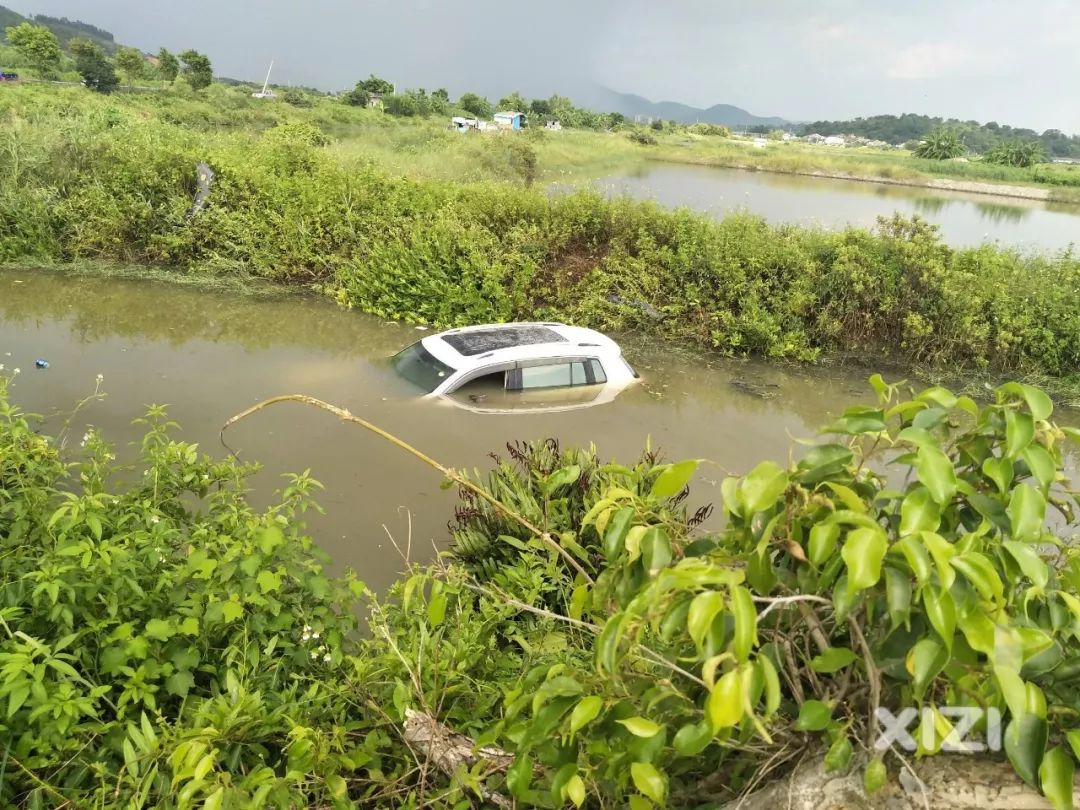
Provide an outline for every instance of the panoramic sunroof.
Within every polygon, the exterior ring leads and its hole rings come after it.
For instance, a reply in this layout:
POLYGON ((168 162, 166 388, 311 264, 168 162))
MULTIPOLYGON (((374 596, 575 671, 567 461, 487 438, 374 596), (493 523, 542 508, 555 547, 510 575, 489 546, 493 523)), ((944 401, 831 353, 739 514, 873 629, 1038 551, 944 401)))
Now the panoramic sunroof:
POLYGON ((520 346, 562 342, 567 342, 565 338, 549 328, 542 326, 524 326, 505 328, 467 331, 454 334, 445 335, 441 337, 462 356, 472 356, 495 350, 520 346))

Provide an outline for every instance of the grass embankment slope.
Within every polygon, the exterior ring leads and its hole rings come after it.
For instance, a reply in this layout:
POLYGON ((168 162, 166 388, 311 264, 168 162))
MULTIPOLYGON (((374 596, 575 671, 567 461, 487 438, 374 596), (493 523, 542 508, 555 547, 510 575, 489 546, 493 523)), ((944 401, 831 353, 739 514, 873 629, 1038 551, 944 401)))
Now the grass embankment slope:
MULTIPOLYGON (((717 223, 701 215, 582 192, 554 197, 520 186, 530 160, 541 174, 549 138, 476 137, 411 127, 325 101, 306 111, 253 103, 235 92, 216 89, 212 102, 160 95, 101 98, 83 92, 21 89, 0 95, 0 177, 0 261, 68 262, 91 259, 211 275, 239 275, 313 287, 350 306, 385 317, 448 324, 531 318, 562 318, 613 331, 635 331, 728 354, 748 353, 801 360, 855 354, 948 370, 1044 377, 1058 390, 1074 389, 1080 357, 1080 260, 1071 255, 1037 256, 991 247, 950 249, 926 223, 893 220, 871 232, 853 228, 834 233, 771 224, 744 214, 717 223), (189 218, 197 161, 208 162, 218 174, 206 208, 189 218), (460 174, 475 159, 475 176, 518 181, 451 183, 434 178, 437 164, 460 174), (655 307, 664 317, 651 319, 635 301, 655 307), (412 168, 412 178, 389 172, 385 167, 412 168), (401 134, 417 137, 410 147, 401 143, 401 134)), ((574 149, 574 135, 559 148, 574 149)))

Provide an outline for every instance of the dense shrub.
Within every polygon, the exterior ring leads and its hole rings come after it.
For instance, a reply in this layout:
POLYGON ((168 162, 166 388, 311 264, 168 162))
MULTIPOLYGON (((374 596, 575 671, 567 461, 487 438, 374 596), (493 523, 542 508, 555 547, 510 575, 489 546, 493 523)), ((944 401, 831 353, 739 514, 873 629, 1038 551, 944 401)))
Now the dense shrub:
POLYGON ((560 449, 555 442, 510 445, 482 485, 452 472, 463 496, 451 525, 455 555, 436 568, 411 570, 383 599, 374 599, 355 578, 328 578, 302 522, 316 484, 306 475, 292 476, 274 505, 256 513, 242 495, 250 467, 211 459, 173 438, 163 410, 151 408, 138 462, 119 466, 106 439, 91 429, 81 440, 43 436, 7 399, 8 378, 0 368, 0 689, 4 805, 191 808, 398 807, 460 808, 481 797, 525 807, 692 807, 735 799, 765 773, 795 766, 817 741, 830 772, 861 768, 870 793, 887 779, 873 710, 920 708, 919 755, 936 755, 950 739, 955 706, 997 711, 1005 719, 1004 750, 1020 778, 1042 791, 1058 810, 1072 808, 1072 779, 1080 749, 1080 557, 1071 541, 1077 504, 1062 470, 1062 444, 1080 433, 1051 423, 1051 401, 1039 390, 1009 383, 984 407, 937 387, 906 397, 874 376, 878 405, 849 408, 826 430, 830 435, 785 468, 769 462, 721 484, 726 525, 716 533, 698 528, 712 507, 687 507, 698 461, 665 463, 650 451, 632 466, 601 462, 594 450, 560 449), (410 712, 426 713, 457 733, 506 753, 447 774, 425 744, 406 742, 410 712), (361 596, 369 609, 368 634, 353 633, 361 596), (1046 528, 1050 504, 1065 517, 1046 528))
MULTIPOLYGON (((150 100, 172 124, 102 100, 75 105, 42 94, 3 120, 0 173, 15 180, 0 189, 0 255, 10 261, 26 255, 63 261, 90 258, 173 267, 190 272, 237 272, 297 283, 317 284, 344 304, 384 316, 446 324, 534 317, 568 318, 599 328, 638 330, 731 354, 750 352, 809 361, 823 353, 869 352, 942 367, 1067 376, 1080 368, 1080 261, 1073 254, 1029 255, 997 247, 951 248, 922 220, 885 219, 872 232, 854 227, 837 232, 773 225, 743 213, 717 223, 702 215, 581 192, 554 196, 506 184, 418 181, 391 176, 318 145, 347 126, 333 115, 369 115, 334 103, 309 114, 284 105, 249 105, 242 96, 215 85, 206 90, 216 104, 174 97, 150 100), (206 208, 189 220, 197 162, 209 162, 217 177, 206 208), (215 122, 236 104, 226 132, 215 122)), ((532 140, 512 136, 466 139, 470 157, 488 175, 527 185, 540 169, 532 140)), ((433 135, 411 128, 402 137, 401 150, 429 150, 433 135)))

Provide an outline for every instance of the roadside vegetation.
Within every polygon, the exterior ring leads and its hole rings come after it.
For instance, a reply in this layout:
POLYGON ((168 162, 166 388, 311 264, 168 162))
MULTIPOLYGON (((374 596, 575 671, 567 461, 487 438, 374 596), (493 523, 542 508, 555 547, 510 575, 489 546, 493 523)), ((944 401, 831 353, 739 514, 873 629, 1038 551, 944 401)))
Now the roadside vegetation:
MULTIPOLYGON (((237 91, 213 85, 197 99, 158 94, 106 98, 77 89, 12 88, 0 95, 0 177, 0 257, 4 261, 107 261, 207 275, 239 275, 317 288, 345 305, 387 317, 444 325, 541 317, 562 318, 612 331, 637 331, 727 354, 750 353, 806 361, 841 355, 875 356, 957 372, 1042 376, 1062 390, 1074 386, 1080 355, 1080 261, 1070 253, 1034 256, 992 246, 950 249, 924 221, 891 219, 872 232, 857 228, 834 232, 768 224, 756 216, 738 215, 717 223, 702 215, 580 191, 554 194, 524 186, 544 175, 547 143, 573 154, 573 144, 554 135, 475 137, 406 126, 380 113, 326 102, 310 108, 255 103, 237 91), (441 153, 447 167, 509 182, 452 183, 394 173, 414 155, 441 153), (206 207, 192 214, 197 162, 206 162, 216 174, 206 207)), ((616 135, 605 135, 632 150, 644 148, 616 135)), ((433 157, 417 157, 416 165, 434 170, 433 157)))
POLYGON ((460 808, 474 806, 685 808, 731 803, 816 750, 827 770, 875 796, 889 795, 908 756, 877 748, 876 707, 920 706, 919 755, 932 757, 950 740, 952 707, 992 709, 1005 718, 1004 749, 1016 774, 1060 809, 1071 808, 1080 698, 1080 555, 1059 537, 1074 524, 1075 502, 1062 481, 1062 447, 1075 433, 1053 425, 1049 399, 1036 389, 1009 384, 985 408, 938 387, 909 397, 874 377, 879 405, 849 409, 796 465, 763 464, 722 484, 726 528, 715 534, 697 528, 712 507, 688 500, 698 461, 665 462, 652 451, 625 467, 555 443, 509 444, 485 479, 440 468, 462 495, 450 525, 454 550, 439 566, 411 569, 387 595, 375 596, 353 575, 331 578, 302 523, 319 486, 306 475, 290 476, 274 504, 258 512, 244 500, 252 466, 214 460, 175 438, 164 408, 151 407, 134 465, 119 464, 106 435, 47 435, 7 400, 11 372, 0 372, 0 704, 3 708, 0 801, 12 807, 91 806, 106 808, 393 807, 460 808), (1068 518, 1053 536, 1043 526, 1051 501, 1068 518))

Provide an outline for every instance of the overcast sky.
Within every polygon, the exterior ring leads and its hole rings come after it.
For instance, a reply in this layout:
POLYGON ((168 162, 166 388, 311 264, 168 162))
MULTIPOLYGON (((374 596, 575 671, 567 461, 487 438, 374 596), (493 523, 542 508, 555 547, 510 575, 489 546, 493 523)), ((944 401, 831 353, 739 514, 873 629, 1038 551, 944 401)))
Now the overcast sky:
POLYGON ((494 97, 516 88, 529 95, 565 94, 587 102, 596 86, 700 106, 729 102, 757 114, 805 120, 886 113, 916 112, 1080 133, 1080 0, 809 0, 666 0, 184 0, 0 0, 17 11, 79 18, 114 32, 118 40, 147 50, 195 48, 209 53, 218 74, 256 80, 274 58, 276 80, 339 90, 374 71, 404 86, 447 87, 453 95, 472 89, 494 97))

